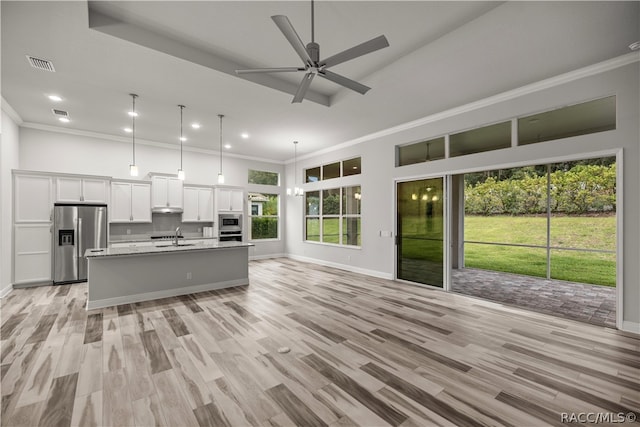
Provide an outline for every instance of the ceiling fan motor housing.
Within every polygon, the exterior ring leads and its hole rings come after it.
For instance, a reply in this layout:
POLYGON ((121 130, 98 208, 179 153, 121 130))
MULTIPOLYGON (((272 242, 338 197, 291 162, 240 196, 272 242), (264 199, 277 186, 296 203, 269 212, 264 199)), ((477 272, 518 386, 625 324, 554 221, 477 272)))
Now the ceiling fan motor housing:
POLYGON ((310 57, 313 62, 313 65, 317 65, 319 62, 319 44, 314 42, 311 42, 306 45, 306 49, 310 57))

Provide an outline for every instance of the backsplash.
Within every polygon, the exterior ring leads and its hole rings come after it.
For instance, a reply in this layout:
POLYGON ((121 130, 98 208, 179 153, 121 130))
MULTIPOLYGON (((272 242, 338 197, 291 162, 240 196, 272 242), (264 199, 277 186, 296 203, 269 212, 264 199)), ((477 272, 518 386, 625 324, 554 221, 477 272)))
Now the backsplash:
POLYGON ((139 239, 147 238, 153 234, 158 234, 164 232, 171 234, 175 233, 176 228, 180 226, 182 235, 189 237, 202 237, 202 227, 213 226, 213 223, 182 223, 182 214, 154 214, 152 216, 152 223, 138 223, 110 224, 110 240, 114 241, 118 240, 139 239))

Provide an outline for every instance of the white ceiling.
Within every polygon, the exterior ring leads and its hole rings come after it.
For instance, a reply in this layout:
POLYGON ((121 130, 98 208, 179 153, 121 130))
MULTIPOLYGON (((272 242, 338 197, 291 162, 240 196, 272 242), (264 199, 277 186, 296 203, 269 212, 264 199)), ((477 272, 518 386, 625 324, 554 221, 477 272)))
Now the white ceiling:
POLYGON ((217 150, 219 142, 218 114, 224 114, 224 140, 232 145, 228 153, 281 161, 292 158, 294 140, 299 140, 298 155, 315 151, 629 52, 628 45, 640 39, 639 2, 546 2, 316 1, 315 39, 320 45, 323 58, 384 33, 391 46, 331 69, 373 88, 364 96, 319 79, 313 80, 311 96, 318 102, 305 100, 302 104, 290 104, 301 74, 263 76, 263 85, 234 75, 234 68, 299 66, 301 61, 269 17, 276 14, 287 15, 304 42, 310 41, 310 3, 293 1, 99 2, 17 2, 1 1, 2 28, 2 96, 26 122, 122 136, 131 119, 125 114, 131 107, 130 93, 138 93, 136 138, 179 145, 179 104, 184 104, 186 146, 217 150), (31 68, 25 54, 53 61, 56 73, 31 68), (72 122, 62 126, 51 112, 51 107, 69 111, 72 122), (64 101, 55 105, 45 97, 53 92, 64 96, 64 101), (186 125, 198 120, 203 127, 196 132, 186 125), (246 141, 239 136, 244 131, 251 135, 246 141))

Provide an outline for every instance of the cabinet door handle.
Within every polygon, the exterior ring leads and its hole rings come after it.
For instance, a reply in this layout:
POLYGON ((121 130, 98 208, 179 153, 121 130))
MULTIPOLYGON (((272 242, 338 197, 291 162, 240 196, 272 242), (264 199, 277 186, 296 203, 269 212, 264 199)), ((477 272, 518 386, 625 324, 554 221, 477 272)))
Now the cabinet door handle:
POLYGON ((84 201, 84 196, 81 195, 80 200, 83 201, 84 201))
POLYGON ((166 205, 168 208, 170 205, 168 201, 166 205))

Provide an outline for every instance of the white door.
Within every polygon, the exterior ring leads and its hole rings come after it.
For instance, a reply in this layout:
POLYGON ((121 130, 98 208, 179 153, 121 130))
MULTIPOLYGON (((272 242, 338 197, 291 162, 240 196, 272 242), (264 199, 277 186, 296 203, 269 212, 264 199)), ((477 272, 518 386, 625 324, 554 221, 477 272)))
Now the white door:
POLYGON ((82 180, 78 178, 58 177, 56 180, 56 202, 78 202, 82 201, 82 180))
POLYGON ((217 207, 218 211, 230 211, 232 207, 231 206, 231 190, 227 189, 221 189, 217 189, 217 207))
POLYGON ((213 207, 213 189, 205 188, 200 188, 198 195, 199 217, 200 221, 211 222, 214 220, 213 207))
POLYGON ((126 183, 112 182, 111 187, 111 202, 109 208, 109 214, 110 222, 114 223, 121 222, 130 222, 132 219, 131 214, 132 188, 132 184, 126 183))
POLYGON ((155 177, 155 175, 152 179, 152 207, 159 208, 168 207, 168 181, 167 177, 155 177))
POLYGON ((182 222, 194 222, 200 220, 199 215, 199 208, 198 204, 199 198, 199 193, 200 189, 191 187, 184 187, 184 208, 182 216, 182 222))
POLYGON ((82 201, 89 203, 107 203, 108 181, 100 179, 88 179, 86 178, 82 180, 82 201))
POLYGON ((244 196, 244 192, 241 190, 232 190, 231 193, 231 211, 242 212, 243 210, 244 196))
POLYGON ((14 195, 15 199, 14 222, 18 223, 25 222, 48 222, 52 220, 52 210, 53 206, 52 195, 52 178, 47 176, 16 175, 14 179, 15 189, 14 195))
POLYGON ((183 206, 183 182, 177 178, 168 178, 168 206, 182 208, 183 206))
POLYGON ((150 223, 152 222, 151 209, 151 185, 146 183, 131 183, 131 216, 133 222, 150 223))
POLYGON ((14 272, 14 283, 23 283, 49 281, 52 280, 51 263, 51 224, 16 224, 14 230, 15 235, 14 272))

